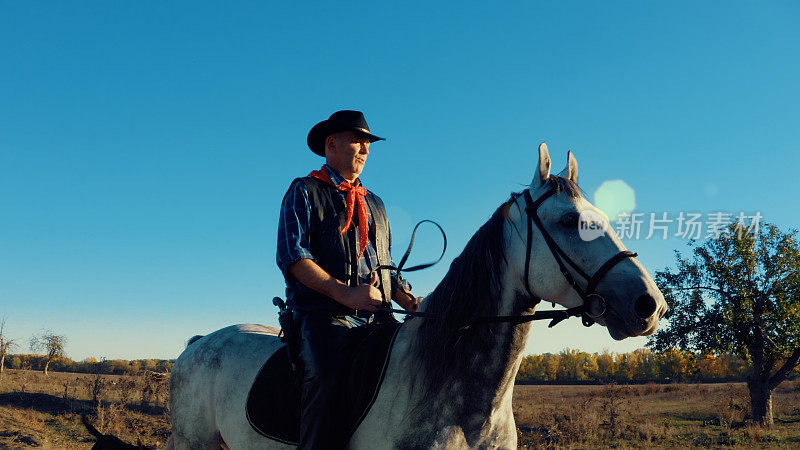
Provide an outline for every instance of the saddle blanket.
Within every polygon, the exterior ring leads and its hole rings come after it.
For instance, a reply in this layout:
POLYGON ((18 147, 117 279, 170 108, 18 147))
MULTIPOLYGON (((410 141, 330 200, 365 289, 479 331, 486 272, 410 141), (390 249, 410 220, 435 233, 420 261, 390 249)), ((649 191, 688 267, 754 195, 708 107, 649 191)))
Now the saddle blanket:
MULTIPOLYGON (((342 401, 338 402, 344 410, 335 412, 351 435, 360 424, 374 402, 384 377, 395 338, 401 323, 392 323, 371 324, 353 328, 347 338, 346 350, 342 356, 343 360, 349 361, 340 376, 342 401)), ((247 417, 252 427, 260 434, 268 438, 291 445, 297 445, 300 438, 300 412, 301 408, 299 382, 292 373, 285 346, 278 349, 266 362, 257 375, 248 395, 246 409, 247 417)))

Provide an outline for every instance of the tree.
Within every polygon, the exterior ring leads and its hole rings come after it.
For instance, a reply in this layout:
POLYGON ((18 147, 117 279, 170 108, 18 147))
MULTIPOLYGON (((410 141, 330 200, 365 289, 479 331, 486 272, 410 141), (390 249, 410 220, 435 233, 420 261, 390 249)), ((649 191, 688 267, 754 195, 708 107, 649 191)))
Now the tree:
POLYGON ((64 347, 66 343, 66 336, 54 334, 52 331, 45 331, 40 334, 31 337, 30 344, 30 349, 36 352, 40 351, 44 353, 45 359, 44 373, 48 376, 48 368, 51 362, 56 358, 64 355, 64 347))
POLYGON ((587 353, 568 348, 560 352, 560 366, 561 380, 586 380, 597 373, 597 363, 593 356, 587 353))
POLYGON ((561 368, 561 359, 560 355, 547 353, 545 355, 544 364, 545 380, 550 381, 554 381, 558 380, 559 373, 563 371, 561 368))
POLYGON ((596 361, 598 368, 598 376, 600 380, 609 381, 613 379, 617 369, 617 363, 614 355, 606 349, 603 353, 597 356, 596 361))
POLYGON ((5 329, 6 317, 2 317, 4 318, 0 318, 0 376, 1 378, 4 369, 6 354, 7 356, 8 352, 16 346, 15 340, 9 339, 8 338, 5 333, 5 329))
POLYGON ((517 380, 526 382, 537 381, 545 381, 544 355, 528 355, 523 358, 521 362, 520 367, 517 373, 517 380))
POLYGON ((697 361, 697 367, 701 379, 708 379, 721 378, 725 377, 725 368, 723 367, 721 358, 717 358, 713 353, 702 353, 697 361))
POLYGON ((749 365, 747 380, 751 403, 752 417, 755 422, 768 426, 773 423, 772 406, 772 392, 800 362, 800 254, 796 229, 783 234, 775 225, 765 224, 760 231, 746 229, 739 224, 730 227, 725 234, 707 240, 701 245, 693 244, 692 259, 685 259, 676 251, 677 267, 675 273, 668 269, 656 274, 656 281, 669 303, 668 326, 651 337, 647 345, 661 351, 674 347, 692 351, 736 354, 749 365))
POLYGON ((692 354, 685 353, 675 348, 668 348, 658 355, 659 363, 659 372, 667 379, 674 381, 687 381, 691 372, 692 364, 691 358, 692 354))
POLYGON ((659 370, 656 355, 648 349, 640 348, 632 352, 631 355, 636 357, 638 361, 634 375, 634 379, 650 381, 657 379, 660 373, 659 370))

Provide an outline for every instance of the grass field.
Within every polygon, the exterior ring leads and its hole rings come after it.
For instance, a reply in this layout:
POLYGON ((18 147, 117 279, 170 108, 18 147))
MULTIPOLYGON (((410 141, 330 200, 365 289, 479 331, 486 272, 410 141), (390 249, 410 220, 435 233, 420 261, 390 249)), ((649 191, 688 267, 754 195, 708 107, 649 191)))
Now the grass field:
POLYGON ((775 425, 771 430, 748 424, 746 419, 749 412, 749 399, 744 383, 697 384, 655 384, 624 386, 516 386, 514 400, 514 413, 520 433, 519 447, 596 448, 600 447, 681 448, 703 447, 722 448, 732 447, 749 448, 800 448, 800 381, 784 382, 773 395, 775 425))
MULTIPOLYGON (((775 428, 765 429, 747 424, 746 418, 749 407, 745 386, 741 383, 616 386, 516 386, 514 398, 514 411, 519 431, 519 447, 540 448, 564 448, 631 447, 796 448, 800 448, 800 381, 782 383, 774 395, 775 428)), ((81 414, 87 414, 101 431, 119 436, 128 442, 135 443, 138 437, 147 446, 164 445, 169 434, 167 381, 151 376, 125 376, 52 373, 46 378, 41 372, 6 370, 0 382, 0 448, 90 448, 94 441, 80 422, 81 414)))
POLYGON ((128 442, 136 443, 138 437, 144 445, 152 446, 163 445, 169 436, 168 391, 166 380, 143 375, 135 376, 98 375, 52 372, 47 377, 41 372, 7 369, 0 380, 0 448, 23 448, 34 447, 57 448, 90 448, 95 439, 88 434, 81 422, 81 414, 87 414, 98 429, 105 433, 114 434, 128 442))

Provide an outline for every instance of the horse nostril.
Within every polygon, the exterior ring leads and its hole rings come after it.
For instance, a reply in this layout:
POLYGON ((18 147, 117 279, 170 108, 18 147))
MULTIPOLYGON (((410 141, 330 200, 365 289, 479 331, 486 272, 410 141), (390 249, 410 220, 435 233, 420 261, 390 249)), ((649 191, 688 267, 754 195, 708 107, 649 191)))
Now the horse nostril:
POLYGON ((635 311, 638 317, 645 319, 650 317, 655 311, 657 306, 656 302, 654 298, 648 294, 644 294, 637 298, 635 305, 635 311))

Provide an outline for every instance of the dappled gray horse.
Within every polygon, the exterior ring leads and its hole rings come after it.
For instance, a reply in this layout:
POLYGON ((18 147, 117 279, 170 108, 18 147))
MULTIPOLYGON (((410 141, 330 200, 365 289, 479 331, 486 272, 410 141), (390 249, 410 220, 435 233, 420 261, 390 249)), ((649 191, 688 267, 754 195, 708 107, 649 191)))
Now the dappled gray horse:
MULTIPOLYGON (((546 145, 539 146, 538 164, 530 188, 510 197, 474 235, 434 291, 422 303, 421 310, 438 319, 412 318, 403 323, 396 337, 378 396, 350 439, 350 448, 516 448, 517 433, 512 410, 512 391, 531 323, 516 319, 532 314, 540 298, 562 305, 589 324, 595 322, 606 327, 614 339, 654 333, 667 307, 662 295, 634 254, 627 251, 607 223, 590 225, 601 234, 589 242, 577 237, 585 211, 592 211, 594 217, 604 217, 577 188, 577 162, 570 152, 567 167, 557 176, 550 175, 550 159, 546 145)), ((171 377, 171 416, 173 433, 168 446, 181 449, 217 448, 221 445, 233 449, 288 448, 292 446, 261 436, 250 426, 245 411, 248 392, 262 364, 281 347, 277 329, 259 325, 239 325, 221 329, 189 345, 176 361, 171 377)))

